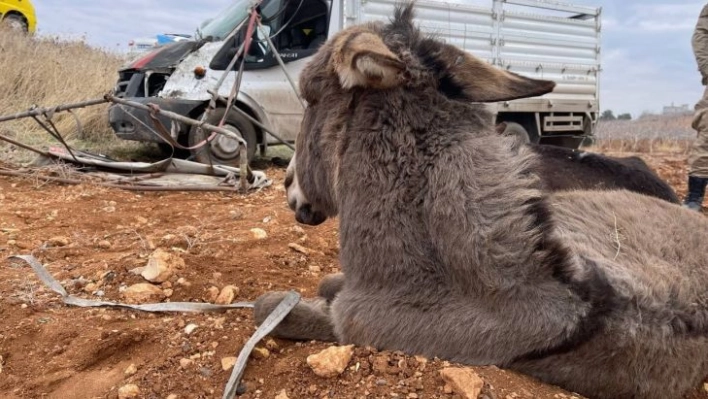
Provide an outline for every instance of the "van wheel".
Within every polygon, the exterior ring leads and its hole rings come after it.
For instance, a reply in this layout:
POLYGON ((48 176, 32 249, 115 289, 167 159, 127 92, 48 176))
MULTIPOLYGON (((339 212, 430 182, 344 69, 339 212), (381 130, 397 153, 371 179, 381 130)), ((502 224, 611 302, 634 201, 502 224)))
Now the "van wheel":
POLYGON ((526 129, 522 125, 515 122, 506 122, 506 127, 503 133, 504 135, 515 136, 519 139, 524 143, 530 143, 530 137, 526 129))
MULTIPOLYGON (((218 164, 238 167, 240 163, 240 151, 241 145, 238 141, 217 133, 217 136, 209 143, 199 148, 192 150, 194 157, 197 162, 208 164, 218 164)), ((223 127, 241 137, 245 140, 248 146, 247 151, 248 161, 250 162, 255 155, 257 144, 257 135, 254 127, 250 121, 249 121, 237 111, 232 109, 228 111, 223 127)), ((193 146, 210 136, 211 132, 204 130, 199 131, 194 125, 190 130, 189 135, 189 147, 193 146)), ((226 111, 226 108, 216 108, 205 121, 206 123, 217 126, 226 111)))
POLYGON ((24 32, 28 32, 28 26, 24 19, 18 15, 12 14, 5 17, 2 22, 11 28, 20 31, 24 32))

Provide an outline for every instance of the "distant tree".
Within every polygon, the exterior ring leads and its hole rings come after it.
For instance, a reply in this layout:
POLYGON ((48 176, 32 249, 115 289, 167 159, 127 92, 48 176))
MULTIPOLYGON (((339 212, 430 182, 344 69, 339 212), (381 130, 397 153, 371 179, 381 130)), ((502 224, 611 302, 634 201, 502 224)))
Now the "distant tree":
POLYGON ((617 116, 617 120, 631 120, 632 118, 631 114, 627 113, 622 113, 624 114, 620 114, 617 116))
POLYGON ((601 114, 600 119, 601 120, 615 120, 616 118, 612 110, 606 110, 601 114))

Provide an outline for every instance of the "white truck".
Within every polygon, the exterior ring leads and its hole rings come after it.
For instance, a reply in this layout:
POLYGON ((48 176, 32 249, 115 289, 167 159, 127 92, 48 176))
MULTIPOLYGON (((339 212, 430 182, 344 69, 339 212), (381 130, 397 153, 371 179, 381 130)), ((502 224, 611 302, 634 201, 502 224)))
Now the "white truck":
MULTIPOLYGON (((506 121, 507 133, 519 135, 532 142, 577 148, 583 141, 591 137, 598 117, 601 26, 601 8, 576 5, 547 0, 417 0, 417 21, 422 29, 483 59, 495 66, 531 77, 554 80, 558 84, 553 92, 540 97, 491 104, 497 123, 506 121)), ((248 156, 252 159, 258 147, 264 155, 268 145, 279 142, 267 132, 272 132, 291 143, 298 135, 303 108, 273 53, 278 51, 290 76, 297 82, 298 74, 323 42, 343 28, 372 20, 387 20, 392 14, 395 0, 263 0, 259 6, 262 22, 276 49, 271 48, 260 32, 247 52, 240 90, 234 105, 247 113, 251 119, 234 110, 226 110, 222 103, 206 122, 215 123, 227 112, 225 127, 242 136, 248 144, 248 156)), ((167 45, 141 57, 120 70, 116 94, 140 103, 154 103, 165 109, 198 119, 206 108, 216 83, 224 73, 228 74, 218 93, 227 98, 235 80, 239 62, 233 70, 225 71, 245 36, 246 24, 241 24, 248 16, 252 0, 236 0, 213 19, 205 21, 197 31, 193 39, 167 45)), ((110 122, 118 137, 130 140, 162 142, 147 113, 114 104, 109 111, 110 122)), ((238 163, 239 143, 219 134, 208 146, 201 147, 192 154, 197 161, 233 165, 238 163)), ((172 138, 186 145, 203 141, 205 133, 184 125, 172 125, 172 138)), ((163 119, 165 126, 171 126, 173 122, 163 119)))

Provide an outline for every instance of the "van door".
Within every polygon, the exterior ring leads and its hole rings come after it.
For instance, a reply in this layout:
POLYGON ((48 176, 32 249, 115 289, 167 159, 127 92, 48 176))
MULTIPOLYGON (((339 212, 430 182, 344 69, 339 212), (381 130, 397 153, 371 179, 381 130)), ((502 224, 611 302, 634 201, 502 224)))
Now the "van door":
MULTIPOLYGON (((298 134, 303 112, 302 106, 277 60, 273 51, 277 50, 289 74, 297 85, 300 70, 306 65, 310 58, 327 39, 330 16, 330 3, 325 0, 273 0, 262 3, 260 11, 265 32, 257 31, 245 59, 245 69, 239 96, 246 96, 260 107, 262 112, 267 116, 270 128, 287 140, 294 140, 298 134), (269 36, 276 49, 271 48, 264 34, 269 36)), ((225 43, 210 63, 210 69, 223 71, 228 65, 245 36, 247 26, 244 25, 241 32, 225 43)), ((237 62, 235 70, 240 66, 237 62)))

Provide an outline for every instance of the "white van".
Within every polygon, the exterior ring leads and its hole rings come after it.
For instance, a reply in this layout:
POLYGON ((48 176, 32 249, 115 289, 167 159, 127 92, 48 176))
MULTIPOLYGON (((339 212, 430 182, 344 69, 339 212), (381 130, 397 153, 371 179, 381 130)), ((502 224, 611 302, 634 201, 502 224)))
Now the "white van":
MULTIPOLYGON (((417 22, 422 28, 496 66, 531 77, 554 80, 558 85, 553 92, 540 97, 492 104, 498 122, 507 122, 508 132, 522 136, 530 141, 576 148, 593 133, 599 110, 599 92, 601 9, 546 0, 418 0, 416 4, 417 22)), ((224 73, 228 74, 219 92, 227 98, 236 77, 236 70, 225 71, 244 37, 251 0, 236 0, 213 19, 204 22, 192 39, 166 45, 138 59, 121 69, 116 91, 118 96, 144 103, 156 103, 162 108, 197 118, 203 113, 211 96, 209 92, 224 73), (240 24, 242 29, 229 40, 225 40, 240 24), (194 73, 203 67, 207 74, 194 73)), ((396 1, 390 0, 264 0, 259 7, 262 20, 290 74, 297 83, 298 74, 323 42, 343 28, 367 21, 389 19, 396 1)), ((303 109, 287 78, 265 40, 254 40, 245 60, 245 70, 235 106, 243 110, 265 127, 292 143, 298 134, 303 109)), ((144 111, 113 105, 109 112, 111 125, 118 137, 130 140, 162 142, 144 111)), ((247 140, 249 158, 253 157, 258 147, 264 154, 268 145, 279 141, 238 112, 230 110, 227 117, 227 127, 247 140)), ((220 135, 211 144, 193 153, 197 161, 237 165, 239 150, 237 142, 220 135)), ((174 138, 184 144, 195 143, 203 139, 195 130, 178 124, 172 131, 174 138)), ((223 104, 208 122, 217 122, 226 111, 223 104)), ((162 122, 169 127, 172 122, 165 118, 162 122)))

